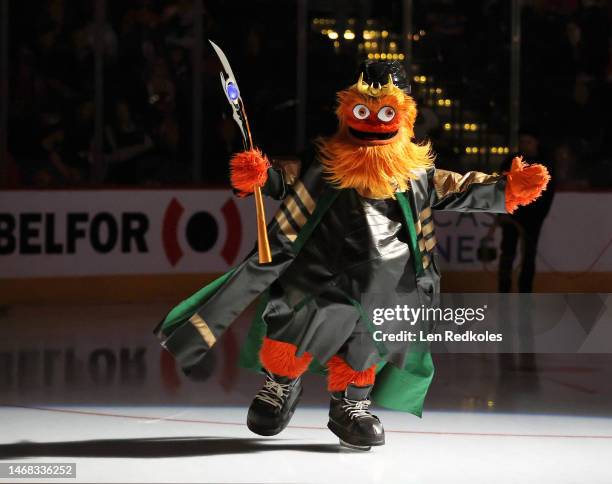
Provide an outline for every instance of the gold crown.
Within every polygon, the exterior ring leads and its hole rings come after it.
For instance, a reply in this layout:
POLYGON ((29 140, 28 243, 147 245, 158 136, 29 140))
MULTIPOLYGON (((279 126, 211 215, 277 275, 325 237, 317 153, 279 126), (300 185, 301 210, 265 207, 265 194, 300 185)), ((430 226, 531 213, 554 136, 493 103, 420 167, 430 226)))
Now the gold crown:
POLYGON ((388 75, 388 79, 387 83, 383 86, 378 82, 376 87, 373 83, 369 85, 363 81, 363 71, 360 75, 359 79, 355 85, 361 94, 370 96, 374 97, 378 97, 389 94, 392 92, 395 87, 393 81, 391 74, 388 75))

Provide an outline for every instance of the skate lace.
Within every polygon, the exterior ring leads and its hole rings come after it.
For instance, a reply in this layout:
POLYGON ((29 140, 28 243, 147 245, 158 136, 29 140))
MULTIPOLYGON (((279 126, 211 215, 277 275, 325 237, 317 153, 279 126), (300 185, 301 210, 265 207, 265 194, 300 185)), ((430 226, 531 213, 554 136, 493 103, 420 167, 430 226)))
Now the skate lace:
POLYGON ((369 409, 371 402, 370 400, 352 400, 345 398, 343 398, 344 403, 342 406, 343 410, 348 413, 351 419, 360 418, 368 416, 371 416, 369 409))
POLYGON ((262 389, 258 393, 255 397, 256 398, 275 407, 281 408, 290 390, 290 383, 284 384, 275 381, 269 376, 267 376, 262 389))

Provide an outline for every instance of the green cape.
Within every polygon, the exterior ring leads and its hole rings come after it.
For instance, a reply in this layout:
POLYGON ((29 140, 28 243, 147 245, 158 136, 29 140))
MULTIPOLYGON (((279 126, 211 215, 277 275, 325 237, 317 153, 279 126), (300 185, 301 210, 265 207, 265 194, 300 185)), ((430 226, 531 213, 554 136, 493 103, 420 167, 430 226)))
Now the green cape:
MULTIPOLYGON (((177 305, 154 330, 162 340, 162 345, 174 355, 186 373, 205 356, 217 339, 238 315, 252 300, 245 296, 246 304, 238 304, 230 311, 216 310, 221 317, 211 317, 211 308, 236 298, 239 293, 241 273, 247 282, 258 281, 258 287, 250 291, 249 296, 259 290, 260 298, 255 316, 240 355, 240 366, 261 372, 258 354, 267 327, 261 316, 267 301, 267 286, 290 265, 292 258, 268 269, 264 266, 257 267, 252 261, 258 254, 251 254, 243 263, 229 271, 177 305)), ((424 344, 422 348, 411 349, 406 358, 404 367, 400 368, 384 361, 379 364, 374 389, 371 396, 374 402, 384 407, 405 411, 421 417, 424 400, 434 374, 434 366, 428 347, 424 344)), ((313 211, 297 234, 297 238, 290 245, 280 231, 278 223, 274 221, 268 227, 273 255, 273 264, 276 258, 282 259, 289 247, 293 257, 297 254, 337 196, 339 191, 328 188, 318 191, 306 182, 306 187, 317 201, 313 211)), ((423 273, 422 260, 417 241, 414 225, 415 221, 409 198, 410 192, 396 194, 404 217, 405 225, 410 236, 409 240, 416 277, 423 273)), ((313 362, 309 370, 323 374, 327 369, 318 362, 313 362)), ((367 318, 358 301, 353 302, 363 318, 367 318)), ((294 191, 292 196, 298 198, 299 192, 294 191)), ((281 206, 279 213, 287 210, 281 206)))

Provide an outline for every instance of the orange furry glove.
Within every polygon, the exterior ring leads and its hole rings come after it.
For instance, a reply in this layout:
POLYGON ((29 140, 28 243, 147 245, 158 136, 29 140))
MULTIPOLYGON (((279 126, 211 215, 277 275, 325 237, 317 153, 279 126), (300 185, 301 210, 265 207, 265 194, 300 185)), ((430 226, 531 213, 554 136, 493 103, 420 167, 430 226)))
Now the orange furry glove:
POLYGON ((520 206, 527 205, 537 199, 545 189, 550 179, 549 173, 546 167, 540 164, 535 164, 529 165, 523 162, 522 157, 515 157, 512 162, 510 171, 504 172, 507 182, 505 192, 505 204, 507 212, 511 214, 520 206))
POLYGON ((250 150, 241 152, 234 155, 230 161, 230 178, 232 187, 238 191, 238 197, 245 197, 253 192, 255 186, 263 187, 267 180, 267 171, 270 166, 268 158, 258 149, 252 149, 250 150))

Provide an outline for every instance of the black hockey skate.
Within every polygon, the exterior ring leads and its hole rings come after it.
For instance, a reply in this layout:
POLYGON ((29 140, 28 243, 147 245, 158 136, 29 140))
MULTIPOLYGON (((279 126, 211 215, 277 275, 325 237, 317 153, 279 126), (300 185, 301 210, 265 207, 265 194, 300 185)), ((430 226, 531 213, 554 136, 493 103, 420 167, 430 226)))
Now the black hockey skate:
POLYGON ((369 411, 370 400, 368 398, 373 386, 359 387, 350 384, 344 392, 334 392, 331 397, 328 427, 340 440, 340 444, 349 448, 367 451, 373 446, 384 445, 385 441, 384 429, 379 419, 369 411))
POLYGON ((258 435, 269 436, 278 434, 288 425, 303 391, 300 377, 293 379, 286 377, 278 376, 266 371, 266 379, 262 388, 254 398, 249 408, 247 419, 247 425, 250 430, 258 435))

